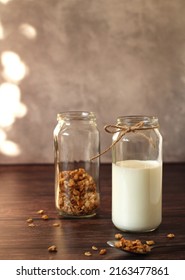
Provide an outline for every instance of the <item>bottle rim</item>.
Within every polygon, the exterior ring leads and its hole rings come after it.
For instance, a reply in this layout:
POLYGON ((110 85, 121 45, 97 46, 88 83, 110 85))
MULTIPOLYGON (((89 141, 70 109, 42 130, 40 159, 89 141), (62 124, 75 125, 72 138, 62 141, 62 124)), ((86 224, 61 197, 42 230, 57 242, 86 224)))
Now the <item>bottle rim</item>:
POLYGON ((57 121, 64 120, 64 119, 67 120, 96 120, 96 118, 94 112, 88 111, 63 111, 65 112, 61 112, 57 114, 57 121))
POLYGON ((119 116, 117 119, 117 124, 120 125, 124 125, 131 126, 136 124, 140 122, 143 122, 143 127, 157 126, 159 125, 158 118, 156 116, 144 115, 132 115, 128 116, 119 116))

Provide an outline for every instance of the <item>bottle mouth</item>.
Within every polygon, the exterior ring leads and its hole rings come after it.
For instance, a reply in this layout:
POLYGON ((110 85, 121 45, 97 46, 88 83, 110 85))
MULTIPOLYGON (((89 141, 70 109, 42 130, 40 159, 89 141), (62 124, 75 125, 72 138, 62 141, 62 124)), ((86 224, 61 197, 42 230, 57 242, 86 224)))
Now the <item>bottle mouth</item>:
POLYGON ((57 116, 57 121, 64 120, 64 119, 67 120, 95 120, 96 118, 94 113, 89 111, 63 111, 65 112, 58 113, 57 116))
POLYGON ((143 122, 143 127, 158 126, 158 118, 154 116, 137 115, 134 115, 130 116, 121 116, 117 118, 117 124, 120 125, 124 125, 131 126, 141 122, 143 122))

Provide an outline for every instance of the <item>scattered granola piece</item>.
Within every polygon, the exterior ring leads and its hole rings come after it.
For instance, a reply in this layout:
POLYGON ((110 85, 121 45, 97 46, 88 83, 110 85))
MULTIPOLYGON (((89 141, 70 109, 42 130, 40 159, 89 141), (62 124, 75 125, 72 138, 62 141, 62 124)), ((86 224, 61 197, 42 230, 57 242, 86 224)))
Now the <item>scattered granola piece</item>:
POLYGON ((42 219, 44 220, 48 220, 49 219, 48 215, 44 214, 43 216, 42 214, 42 219))
POLYGON ((35 227, 35 224, 33 223, 29 223, 28 226, 31 227, 35 227))
POLYGON ((92 253, 88 251, 83 254, 86 256, 91 256, 92 254, 92 253))
POLYGON ((99 249, 95 246, 92 246, 92 250, 97 251, 99 249))
POLYGON ((122 247, 122 242, 120 241, 115 241, 115 247, 118 248, 122 247))
POLYGON ((167 234, 167 238, 174 238, 175 236, 176 235, 172 233, 168 233, 170 234, 167 234))
POLYGON ((44 214, 44 210, 39 210, 38 209, 37 214, 44 214))
POLYGON ((59 227, 61 225, 58 223, 53 223, 53 227, 59 227))
POLYGON ((107 252, 107 250, 105 249, 101 249, 99 253, 101 255, 105 255, 107 252))
POLYGON ((48 247, 48 251, 51 252, 57 252, 57 247, 55 245, 51 245, 53 246, 48 247))
POLYGON ((156 243, 152 240, 148 240, 147 242, 146 240, 146 244, 150 246, 150 245, 154 245, 156 243))
POLYGON ((27 223, 33 223, 33 219, 32 218, 28 218, 27 221, 27 223))
POLYGON ((124 236, 122 234, 118 233, 116 234, 115 235, 116 240, 117 239, 120 239, 124 236))

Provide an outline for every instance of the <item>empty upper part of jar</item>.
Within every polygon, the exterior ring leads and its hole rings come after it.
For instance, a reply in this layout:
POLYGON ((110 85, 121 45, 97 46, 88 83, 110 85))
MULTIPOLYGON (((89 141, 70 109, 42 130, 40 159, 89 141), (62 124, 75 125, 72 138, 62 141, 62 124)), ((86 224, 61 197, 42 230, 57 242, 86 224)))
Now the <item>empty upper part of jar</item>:
POLYGON ((159 126, 157 117, 149 116, 141 116, 122 116, 117 118, 117 126, 118 128, 117 132, 113 134, 113 142, 116 143, 112 149, 113 153, 112 152, 113 158, 113 162, 124 160, 153 160, 162 161, 162 138, 158 129, 159 126))

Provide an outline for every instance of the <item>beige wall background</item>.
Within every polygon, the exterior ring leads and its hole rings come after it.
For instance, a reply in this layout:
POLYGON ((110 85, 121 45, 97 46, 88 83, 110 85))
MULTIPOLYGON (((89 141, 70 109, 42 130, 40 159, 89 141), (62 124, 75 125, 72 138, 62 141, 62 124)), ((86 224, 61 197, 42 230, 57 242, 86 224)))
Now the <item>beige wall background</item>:
MULTIPOLYGON (((101 146, 102 150, 110 144, 111 136, 106 134, 103 129, 104 125, 108 123, 115 123, 116 117, 122 115, 142 114, 158 116, 164 140, 164 161, 185 161, 185 24, 185 0, 179 0, 38 0, 0 0, 0 163, 28 163, 53 162, 53 130, 56 124, 56 114, 61 111, 72 110, 86 110, 95 112, 101 135, 101 146)), ((111 161, 111 154, 108 153, 101 158, 102 163, 111 161)))

